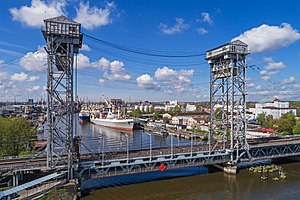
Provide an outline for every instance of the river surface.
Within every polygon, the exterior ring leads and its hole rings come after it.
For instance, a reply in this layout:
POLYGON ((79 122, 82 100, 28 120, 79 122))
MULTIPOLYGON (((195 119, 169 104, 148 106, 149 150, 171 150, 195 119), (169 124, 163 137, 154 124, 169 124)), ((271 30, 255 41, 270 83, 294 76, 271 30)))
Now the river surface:
POLYGON ((261 180, 260 176, 249 172, 245 169, 241 170, 238 175, 230 175, 219 172, 211 173, 204 175, 194 176, 158 181, 129 185, 111 188, 106 188, 93 191, 87 196, 81 199, 88 200, 100 199, 103 200, 182 200, 215 199, 227 199, 229 200, 234 199, 238 200, 245 199, 255 200, 260 199, 264 200, 268 199, 273 200, 287 200, 300 199, 300 162, 284 164, 279 165, 282 166, 288 177, 284 180, 275 181, 270 178, 267 180, 261 180))
MULTIPOLYGON (((154 148, 167 147, 171 148, 171 143, 174 147, 181 146, 191 146, 191 141, 189 140, 175 137, 167 136, 169 137, 164 137, 147 132, 139 130, 129 132, 125 132, 121 133, 122 131, 104 127, 90 123, 85 123, 83 124, 79 123, 78 113, 74 117, 74 132, 81 137, 80 154, 91 153, 111 152, 114 151, 127 150, 127 137, 128 139, 128 145, 129 151, 131 150, 150 149, 150 136, 151 138, 151 147, 154 148)), ((47 130, 47 126, 45 124, 44 130, 45 130, 42 134, 38 134, 38 139, 46 139, 47 130)), ((64 151, 61 148, 57 147, 55 149, 58 153, 64 151)), ((192 146, 195 145, 200 141, 192 141, 192 146)))

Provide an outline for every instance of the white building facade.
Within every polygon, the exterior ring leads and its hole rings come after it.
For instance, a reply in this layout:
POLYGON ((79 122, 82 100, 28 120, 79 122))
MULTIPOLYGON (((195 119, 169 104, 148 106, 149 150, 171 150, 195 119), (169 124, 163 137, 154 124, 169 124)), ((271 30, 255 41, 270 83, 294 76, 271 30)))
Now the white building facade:
POLYGON ((280 101, 279 99, 274 99, 274 101, 272 102, 261 103, 257 103, 255 104, 255 108, 249 108, 249 111, 253 113, 255 116, 256 117, 260 114, 264 113, 267 115, 272 115, 274 119, 278 119, 279 118, 283 115, 291 111, 292 112, 293 112, 296 117, 296 108, 293 108, 289 106, 289 102, 280 101))

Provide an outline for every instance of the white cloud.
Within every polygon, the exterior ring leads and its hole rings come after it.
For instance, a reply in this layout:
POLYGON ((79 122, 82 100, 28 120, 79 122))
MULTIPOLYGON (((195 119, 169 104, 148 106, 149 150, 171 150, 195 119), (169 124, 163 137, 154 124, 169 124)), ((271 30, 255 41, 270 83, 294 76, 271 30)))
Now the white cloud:
POLYGON ((248 83, 247 82, 246 87, 250 88, 255 87, 255 84, 253 83, 248 83))
POLYGON ((20 81, 20 82, 24 81, 28 79, 28 74, 27 74, 23 72, 19 73, 15 73, 15 74, 10 76, 10 80, 15 81, 20 81))
POLYGON ((115 80, 127 80, 131 79, 131 77, 125 69, 124 67, 124 63, 120 61, 116 61, 116 60, 110 63, 110 72, 106 72, 104 73, 104 77, 112 81, 115 80))
POLYGON ((261 90, 263 88, 261 87, 263 86, 259 85, 254 88, 257 90, 261 90))
POLYGON ((282 69, 286 68, 285 64, 282 62, 269 62, 267 66, 266 65, 264 69, 267 70, 275 70, 282 69))
POLYGON ((178 71, 171 69, 167 67, 162 67, 164 68, 158 68, 155 73, 155 78, 159 81, 161 81, 166 84, 167 89, 165 91, 166 93, 175 92, 180 93, 184 92, 189 91, 189 90, 191 86, 191 81, 190 77, 192 77, 194 72, 194 70, 178 70, 178 71))
POLYGON ((267 73, 269 76, 273 76, 278 74, 280 72, 277 70, 275 71, 270 71, 267 73))
POLYGON ((290 77, 285 79, 281 81, 281 84, 288 84, 295 83, 296 82, 296 78, 294 76, 290 76, 290 77))
POLYGON ((26 81, 31 82, 38 80, 39 80, 40 77, 38 76, 30 76, 28 80, 26 81))
POLYGON ((94 62, 93 61, 93 65, 94 65, 98 68, 103 71, 109 69, 110 67, 110 61, 103 57, 98 61, 94 62))
POLYGON ((0 72, 0 80, 2 80, 8 77, 8 73, 6 72, 0 72))
POLYGON ((81 50, 86 51, 90 51, 91 50, 89 46, 86 44, 82 44, 82 46, 81 50))
POLYGON ((192 76, 193 76, 194 70, 184 70, 176 71, 167 67, 162 67, 164 68, 158 68, 155 73, 155 76, 158 81, 161 81, 166 83, 170 83, 185 84, 189 83, 192 81, 188 78, 192 76))
POLYGON ((38 47, 38 51, 34 52, 29 52, 24 56, 21 58, 19 64, 27 70, 29 71, 40 72, 45 72, 47 68, 47 54, 43 47, 38 47))
POLYGON ((161 23, 160 22, 159 28, 164 34, 171 35, 173 34, 182 32, 184 30, 189 28, 190 26, 184 22, 184 19, 180 18, 175 18, 176 22, 177 23, 172 26, 169 26, 165 24, 161 23))
POLYGON ((213 19, 212 21, 210 14, 205 12, 203 12, 202 14, 201 12, 202 18, 202 19, 205 23, 206 22, 211 25, 213 23, 213 19))
POLYGON ((0 59, 0 66, 4 64, 5 62, 5 61, 0 59))
POLYGON ((267 57, 263 59, 265 60, 263 61, 267 62, 267 64, 260 72, 261 75, 264 75, 260 78, 265 81, 269 80, 272 76, 279 74, 280 70, 286 68, 285 64, 282 62, 275 62, 272 57, 267 57))
POLYGON ((200 34, 205 34, 209 32, 204 28, 197 28, 196 31, 200 34))
POLYGON ((118 80, 127 80, 131 79, 131 77, 124 67, 124 63, 122 61, 118 61, 116 60, 111 62, 107 59, 103 57, 97 61, 91 62, 89 58, 85 55, 80 53, 78 55, 78 69, 91 68, 98 68, 99 70, 104 72, 104 78, 105 78, 111 81, 118 80))
POLYGON ((264 75, 268 73, 268 71, 267 70, 263 70, 259 72, 261 73, 259 74, 264 75))
POLYGON ((284 47, 286 47, 300 39, 300 35, 296 29, 293 29, 291 25, 287 23, 283 23, 279 26, 271 26, 264 24, 260 26, 247 31, 246 31, 239 36, 233 39, 232 41, 238 39, 239 39, 249 45, 251 51, 254 52, 270 52, 275 51, 284 47))
POLYGON ((91 30, 101 26, 109 25, 112 21, 110 17, 112 11, 115 7, 115 5, 113 2, 109 3, 104 7, 106 8, 97 8, 96 6, 90 7, 89 3, 88 1, 85 5, 83 2, 80 2, 79 8, 76 9, 77 14, 74 20, 82 24, 82 27, 86 29, 91 30))
POLYGON ((77 56, 77 65, 78 69, 82 69, 86 68, 93 67, 92 63, 90 61, 89 57, 88 57, 85 55, 81 53, 80 52, 77 56))
POLYGON ((147 74, 144 74, 136 78, 138 86, 139 87, 145 89, 153 89, 155 90, 160 88, 160 85, 156 82, 154 80, 151 76, 147 74))
POLYGON ((178 74, 175 70, 171 69, 168 68, 168 67, 164 67, 162 68, 158 68, 155 73, 155 76, 158 81, 170 82, 174 80, 175 80, 175 79, 178 74))
POLYGON ((43 19, 46 18, 57 17, 55 16, 65 15, 64 9, 66 5, 65 1, 63 0, 59 1, 59 0, 50 1, 36 0, 32 0, 31 5, 29 6, 23 6, 20 8, 12 8, 9 10, 12 16, 14 21, 18 21, 27 26, 39 28, 44 25, 43 19))
POLYGON ((268 76, 262 76, 261 78, 265 81, 269 80, 271 77, 272 76, 270 76, 266 75, 268 76))
POLYGON ((24 82, 24 81, 31 82, 35 81, 39 79, 39 76, 30 76, 27 74, 23 72, 19 73, 16 73, 10 76, 10 79, 11 81, 24 82))
POLYGON ((30 88, 34 91, 41 89, 41 86, 33 86, 30 88))
POLYGON ((100 86, 104 85, 105 81, 104 79, 99 79, 98 82, 100 86))

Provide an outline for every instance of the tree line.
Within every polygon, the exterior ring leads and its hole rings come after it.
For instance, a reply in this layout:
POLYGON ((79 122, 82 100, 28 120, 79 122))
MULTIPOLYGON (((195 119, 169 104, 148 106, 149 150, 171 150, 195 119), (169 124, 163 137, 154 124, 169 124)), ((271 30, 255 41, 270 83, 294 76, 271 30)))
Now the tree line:
POLYGON ((278 131, 280 133, 286 135, 296 134, 300 134, 300 120, 296 120, 295 116, 293 112, 288 112, 288 113, 281 115, 283 116, 277 119, 273 119, 273 116, 271 115, 267 115, 264 113, 258 115, 257 120, 258 124, 265 128, 271 128, 278 131))
POLYGON ((22 151, 26 151, 31 149, 32 147, 32 140, 35 139, 36 134, 36 130, 32 127, 30 125, 28 121, 24 118, 10 118, 12 117, 6 118, 1 118, 0 116, 0 155, 1 157, 6 156, 15 156, 19 155, 22 151))

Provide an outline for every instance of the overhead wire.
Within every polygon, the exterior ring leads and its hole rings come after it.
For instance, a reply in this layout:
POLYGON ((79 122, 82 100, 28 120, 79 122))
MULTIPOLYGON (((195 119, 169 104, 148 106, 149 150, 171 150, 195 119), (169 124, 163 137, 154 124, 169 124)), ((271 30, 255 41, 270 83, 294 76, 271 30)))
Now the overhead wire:
POLYGON ((94 41, 103 45, 128 52, 146 56, 158 57, 173 58, 182 58, 197 57, 205 55, 204 53, 190 54, 178 54, 180 53, 175 54, 167 53, 169 54, 164 54, 159 51, 150 50, 133 47, 122 45, 115 43, 109 42, 95 37, 84 33, 83 34, 86 38, 94 41))

